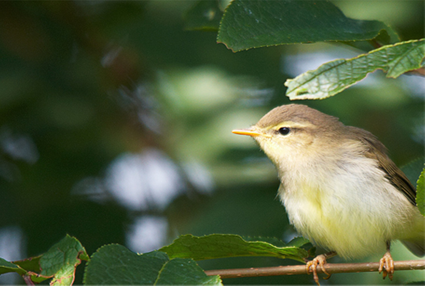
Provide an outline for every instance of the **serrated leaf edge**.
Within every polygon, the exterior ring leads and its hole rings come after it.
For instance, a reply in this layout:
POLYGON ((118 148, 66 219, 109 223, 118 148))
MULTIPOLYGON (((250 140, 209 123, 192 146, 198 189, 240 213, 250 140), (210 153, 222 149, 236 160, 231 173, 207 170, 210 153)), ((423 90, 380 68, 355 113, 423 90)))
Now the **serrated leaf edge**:
MULTIPOLYGON (((314 70, 310 70, 303 73, 292 79, 287 79, 284 84, 287 88, 286 94, 291 100, 314 99, 324 99, 332 96, 361 81, 366 78, 368 74, 373 72, 377 70, 381 70, 387 73, 387 77, 393 78, 397 78, 402 74, 407 72, 411 70, 409 70, 395 76, 393 76, 388 72, 392 71, 395 66, 391 67, 386 64, 387 69, 385 68, 375 68, 372 70, 368 70, 366 74, 363 78, 349 84, 341 86, 339 90, 333 91, 325 92, 326 96, 322 97, 307 97, 299 95, 295 96, 288 96, 293 92, 301 88, 301 86, 307 84, 327 71, 334 69, 341 65, 348 63, 360 58, 365 57, 376 52, 387 49, 393 47, 403 45, 410 43, 416 43, 421 42, 424 46, 425 38, 417 40, 412 40, 400 42, 394 44, 382 46, 367 53, 361 54, 355 57, 346 59, 342 58, 337 59, 324 63, 314 70), (289 90, 289 85, 293 82, 297 81, 301 78, 309 74, 316 72, 324 66, 328 66, 322 70, 318 74, 313 76, 291 90, 289 90), (328 65, 336 62, 338 62, 338 64, 331 66, 328 65)), ((416 46, 409 49, 411 50, 418 49, 419 45, 416 46)), ((420 62, 420 68, 422 62, 424 58, 424 56, 420 62)))

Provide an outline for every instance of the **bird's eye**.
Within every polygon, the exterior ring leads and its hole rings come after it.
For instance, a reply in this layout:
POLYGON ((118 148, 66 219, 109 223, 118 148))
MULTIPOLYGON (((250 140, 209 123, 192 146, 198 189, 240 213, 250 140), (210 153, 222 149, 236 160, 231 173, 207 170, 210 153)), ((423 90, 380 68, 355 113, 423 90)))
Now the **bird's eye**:
POLYGON ((282 135, 286 135, 290 133, 290 128, 288 127, 282 127, 278 129, 278 132, 282 135))

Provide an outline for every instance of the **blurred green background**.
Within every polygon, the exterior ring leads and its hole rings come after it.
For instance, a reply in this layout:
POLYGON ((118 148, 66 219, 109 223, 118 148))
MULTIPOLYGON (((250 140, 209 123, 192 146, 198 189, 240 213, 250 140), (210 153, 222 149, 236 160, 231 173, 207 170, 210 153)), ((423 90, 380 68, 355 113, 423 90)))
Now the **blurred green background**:
MULTIPOLYGON (((164 1, 1 1, 0 7, 0 257, 10 261, 41 254, 67 233, 78 238, 90 254, 106 243, 120 243, 137 252, 147 252, 168 244, 180 234, 234 233, 249 236, 273 236, 288 241, 296 235, 276 195, 278 184, 274 167, 250 138, 233 135, 231 129, 248 127, 275 106, 291 102, 285 96, 284 81, 334 58, 357 56, 360 52, 342 45, 314 44, 262 48, 234 53, 216 42, 216 32, 184 31, 183 14, 194 5, 194 1, 164 1)), ((392 159, 400 166, 424 155, 424 77, 404 75, 396 79, 386 79, 383 73, 375 73, 357 85, 332 98, 320 101, 300 101, 326 113, 338 116, 343 123, 368 129, 389 148, 392 159)), ((381 20, 394 27, 403 40, 424 38, 424 1, 380 1, 333 1, 350 18, 381 20)), ((321 284, 394 284, 424 279, 424 272, 395 272, 394 281, 384 280, 375 273, 338 274, 321 284)), ((204 269, 215 269, 298 264, 292 261, 263 258, 239 258, 199 262, 204 269)), ((282 276, 223 280, 225 284, 314 284, 310 276, 282 276)), ((396 242, 393 248, 393 258, 404 260, 416 258, 396 242)), ((24 284, 18 275, 0 275, 0 284, 24 284)), ((81 284, 84 266, 79 266, 75 284, 81 284)), ((382 256, 373 256, 367 261, 377 261, 382 256)))

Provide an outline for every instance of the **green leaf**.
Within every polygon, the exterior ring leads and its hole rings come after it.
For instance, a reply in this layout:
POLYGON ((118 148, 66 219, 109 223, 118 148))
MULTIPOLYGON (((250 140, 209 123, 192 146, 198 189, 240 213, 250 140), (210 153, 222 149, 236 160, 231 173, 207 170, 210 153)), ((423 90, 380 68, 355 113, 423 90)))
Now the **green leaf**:
POLYGON ((220 284, 220 278, 217 276, 207 276, 204 272, 194 261, 179 259, 169 260, 167 254, 157 251, 147 253, 139 255, 120 245, 113 244, 101 247, 92 256, 86 267, 84 281, 84 285, 207 285, 220 284))
POLYGON ((256 256, 263 256, 292 259, 304 262, 304 258, 308 257, 308 251, 299 247, 289 245, 282 247, 278 247, 264 241, 245 241, 241 236, 228 234, 214 234, 200 237, 189 235, 183 235, 178 238, 171 244, 158 250, 167 253, 170 258, 191 258, 195 260, 201 260, 231 257, 256 256))
POLYGON ((309 1, 291 0, 279 1, 261 0, 257 1, 247 0, 233 0, 225 11, 220 26, 217 39, 218 43, 223 43, 230 49, 237 51, 266 46, 315 42, 322 41, 335 41, 348 42, 373 40, 383 32, 388 32, 381 36, 382 40, 390 39, 389 44, 400 40, 390 27, 379 21, 367 21, 348 18, 332 3, 325 1, 309 1))
POLYGON ((0 259, 0 275, 5 273, 16 272, 24 278, 30 278, 33 283, 39 283, 50 278, 49 276, 45 276, 37 273, 41 270, 29 271, 32 269, 38 269, 38 261, 41 257, 36 257, 25 260, 21 261, 9 262, 1 258, 0 259))
POLYGON ((167 255, 160 252, 154 252, 138 255, 130 251, 126 248, 120 245, 113 244, 101 247, 92 256, 86 267, 84 281, 84 285, 153 285, 158 277, 159 272, 165 264, 169 260, 167 255))
POLYGON ((154 285, 182 285, 186 286, 197 285, 205 285, 218 286, 223 285, 219 276, 207 276, 194 260, 188 259, 175 258, 170 261, 166 263, 159 275, 159 277, 154 285))
POLYGON ((40 273, 41 271, 40 264, 40 260, 42 256, 35 256, 37 257, 33 257, 22 260, 17 261, 13 261, 13 263, 19 266, 25 270, 27 271, 31 271, 36 273, 40 273))
POLYGON ((425 170, 424 168, 417 182, 417 193, 416 200, 417 206, 422 215, 425 215, 425 170))
POLYGON ((219 24, 222 16, 222 12, 220 9, 218 0, 200 0, 190 9, 184 14, 185 26, 185 30, 195 30, 214 31, 218 31, 219 24))
POLYGON ((366 77, 367 74, 376 70, 381 69, 387 72, 387 77, 395 78, 408 71, 422 67, 421 64, 425 56, 425 39, 397 43, 393 45, 387 45, 350 59, 338 59, 324 64, 315 70, 308 71, 293 79, 288 79, 285 84, 288 88, 286 94, 291 100, 304 99, 321 99, 333 96, 366 77))
POLYGON ((22 260, 17 261, 13 261, 13 263, 17 265, 23 269, 27 271, 26 275, 30 276, 32 282, 35 283, 39 283, 48 279, 52 278, 52 276, 46 276, 41 274, 40 261, 40 260, 42 256, 35 256, 37 257, 32 257, 22 260))
POLYGON ((14 272, 18 273, 20 275, 24 275, 28 272, 17 265, 0 258, 0 275, 3 274, 7 273, 14 272))
POLYGON ((312 246, 309 240, 308 240, 303 237, 296 237, 290 241, 287 245, 287 246, 292 247, 308 247, 308 246, 312 247, 312 246))
POLYGON ((50 284, 51 285, 72 285, 74 281, 76 267, 80 264, 82 260, 88 260, 89 258, 84 248, 76 238, 75 238, 68 235, 56 244, 51 247, 40 259, 40 266, 42 270, 42 275, 54 277, 50 284))
POLYGON ((246 241, 260 241, 272 244, 273 245, 279 247, 284 247, 289 245, 284 242, 284 241, 279 239, 275 237, 271 237, 255 236, 240 236, 246 241))
POLYGON ((39 283, 45 280, 52 278, 51 285, 72 285, 74 278, 76 266, 80 264, 82 260, 88 260, 88 256, 79 241, 68 235, 49 249, 46 253, 41 256, 34 257, 23 260, 13 262, 8 262, 0 258, 0 274, 11 272, 15 272, 26 278, 30 277, 32 282, 39 283))

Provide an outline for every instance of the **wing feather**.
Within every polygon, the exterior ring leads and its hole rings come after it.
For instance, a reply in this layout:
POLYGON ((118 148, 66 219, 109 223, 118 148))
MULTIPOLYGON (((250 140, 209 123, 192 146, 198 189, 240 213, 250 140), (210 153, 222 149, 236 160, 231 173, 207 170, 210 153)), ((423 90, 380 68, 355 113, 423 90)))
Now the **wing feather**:
POLYGON ((357 136, 359 140, 364 144, 366 148, 365 155, 370 158, 374 159, 378 161, 379 167, 382 170, 386 173, 386 179, 402 193, 404 194, 411 204, 416 205, 416 190, 415 188, 405 175, 395 164, 388 156, 386 147, 373 135, 367 131, 359 128, 353 127, 348 127, 351 132, 354 132, 351 135, 357 136))

